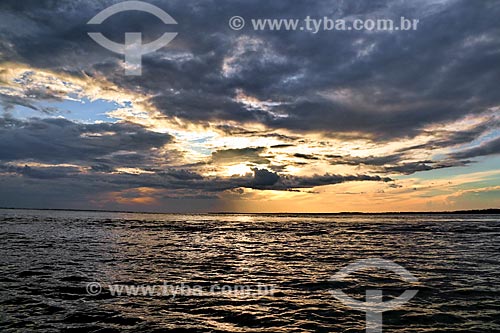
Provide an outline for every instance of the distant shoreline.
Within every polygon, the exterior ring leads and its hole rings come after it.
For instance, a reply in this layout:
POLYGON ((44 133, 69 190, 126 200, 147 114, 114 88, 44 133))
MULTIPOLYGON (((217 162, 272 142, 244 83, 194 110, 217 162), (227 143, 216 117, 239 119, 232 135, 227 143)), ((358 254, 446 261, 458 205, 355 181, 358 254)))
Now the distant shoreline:
POLYGON ((320 216, 335 215, 445 215, 443 214, 452 215, 485 215, 500 214, 500 209, 492 208, 488 209, 474 210, 442 211, 403 212, 376 212, 372 213, 368 212, 343 212, 321 213, 293 213, 289 212, 267 213, 253 213, 231 212, 216 212, 194 213, 179 213, 157 212, 133 211, 105 210, 77 209, 40 208, 26 208, 4 207, 0 207, 0 210, 22 210, 45 211, 57 211, 80 212, 105 213, 115 213, 138 214, 155 214, 159 215, 163 214, 178 215, 280 215, 285 216, 298 215, 296 216, 305 215, 316 215, 320 216))

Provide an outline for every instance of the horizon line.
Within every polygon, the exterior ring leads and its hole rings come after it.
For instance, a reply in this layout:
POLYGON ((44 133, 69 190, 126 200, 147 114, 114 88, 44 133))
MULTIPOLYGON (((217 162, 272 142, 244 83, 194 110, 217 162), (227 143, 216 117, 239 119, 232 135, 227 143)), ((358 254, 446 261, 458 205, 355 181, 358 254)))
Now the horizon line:
POLYGON ((58 211, 81 212, 119 213, 136 214, 155 214, 159 215, 163 214, 178 215, 412 215, 427 214, 427 215, 436 214, 500 214, 500 208, 473 209, 469 210, 436 211, 397 211, 375 212, 361 212, 357 211, 345 212, 222 212, 209 212, 159 212, 137 211, 115 210, 83 209, 61 208, 28 208, 24 207, 20 208, 16 207, 0 207, 0 210, 24 210, 47 211, 58 211))

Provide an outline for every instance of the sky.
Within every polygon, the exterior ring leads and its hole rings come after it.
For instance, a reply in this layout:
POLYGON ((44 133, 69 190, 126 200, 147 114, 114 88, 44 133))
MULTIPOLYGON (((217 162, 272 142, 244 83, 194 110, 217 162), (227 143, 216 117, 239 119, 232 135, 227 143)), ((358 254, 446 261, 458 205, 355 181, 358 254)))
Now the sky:
POLYGON ((95 209, 158 212, 333 212, 433 211, 500 208, 500 2, 459 0, 317 1, 270 0, 262 1, 191 0, 145 1, 168 13, 178 24, 166 24, 150 13, 135 11, 117 13, 98 25, 86 24, 99 12, 120 1, 96 0, 30 0, 0 1, 0 207, 95 209), (360 30, 356 31, 254 30, 251 19, 302 19, 308 16, 317 19, 325 17, 344 20, 388 18, 398 22, 403 17, 419 20, 417 30, 401 31, 360 30), (117 43, 124 43, 126 32, 141 32, 143 44, 152 42, 166 32, 178 34, 169 44, 142 56, 141 75, 128 75, 124 56, 104 48, 89 37, 88 32, 99 32, 117 43), (234 15, 245 19, 246 26, 234 30, 227 24, 234 15))

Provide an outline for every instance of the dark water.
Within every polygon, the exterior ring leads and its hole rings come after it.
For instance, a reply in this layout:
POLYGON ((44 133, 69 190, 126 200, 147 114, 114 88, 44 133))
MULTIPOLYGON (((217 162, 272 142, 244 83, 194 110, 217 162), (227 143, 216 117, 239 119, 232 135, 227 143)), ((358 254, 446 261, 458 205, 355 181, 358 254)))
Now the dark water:
POLYGON ((0 210, 0 332, 363 332, 365 328, 364 313, 348 308, 333 297, 329 290, 337 288, 362 301, 367 288, 381 288, 389 299, 412 287, 419 290, 418 295, 401 308, 383 314, 384 332, 500 332, 500 216, 340 216, 162 215, 0 210), (108 284, 141 285, 159 285, 165 283, 195 285, 271 285, 275 287, 273 295, 230 295, 220 292, 199 295, 113 296, 107 289, 108 284), (388 259, 406 268, 420 280, 416 285, 402 281, 398 275, 382 270, 359 271, 344 282, 332 282, 331 276, 353 261, 375 257, 388 259), (96 280, 104 286, 99 296, 87 295, 86 285, 96 280))

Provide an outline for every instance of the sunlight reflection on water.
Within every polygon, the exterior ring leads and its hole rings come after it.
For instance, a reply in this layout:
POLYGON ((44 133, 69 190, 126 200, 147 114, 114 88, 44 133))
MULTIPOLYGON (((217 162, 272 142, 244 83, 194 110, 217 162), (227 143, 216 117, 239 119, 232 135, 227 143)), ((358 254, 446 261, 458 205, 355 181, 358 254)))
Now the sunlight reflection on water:
POLYGON ((95 332, 175 332, 364 332, 364 314, 350 309, 333 298, 330 289, 340 288, 353 297, 363 299, 367 287, 381 288, 388 297, 398 296, 409 286, 396 275, 374 270, 359 272, 342 283, 330 282, 331 275, 354 260, 370 257, 381 257, 402 265, 419 279, 417 296, 399 310, 384 313, 384 332, 500 332, 498 296, 500 265, 498 258, 500 222, 496 216, 448 216, 444 215, 380 216, 246 215, 169 215, 73 212, 6 211, 1 212, 0 239, 2 276, 0 329, 4 332, 95 332), (87 295, 84 286, 91 281, 129 284, 180 283, 205 285, 216 284, 264 284, 276 286, 275 295, 231 297, 222 293, 187 297, 114 297, 105 292, 96 297, 87 295))

